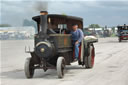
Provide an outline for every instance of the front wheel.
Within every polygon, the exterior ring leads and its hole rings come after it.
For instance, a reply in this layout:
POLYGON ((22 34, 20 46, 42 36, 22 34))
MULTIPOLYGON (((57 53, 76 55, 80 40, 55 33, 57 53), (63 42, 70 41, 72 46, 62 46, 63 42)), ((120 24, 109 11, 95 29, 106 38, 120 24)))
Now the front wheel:
POLYGON ((86 55, 85 60, 85 68, 93 68, 94 64, 95 53, 95 49, 93 45, 90 45, 89 48, 89 56, 87 57, 86 55))
POLYGON ((31 58, 27 58, 25 62, 24 70, 25 72, 25 76, 28 78, 32 78, 34 74, 34 64, 31 63, 31 58))
POLYGON ((64 74, 65 62, 65 61, 64 57, 59 57, 57 60, 57 70, 58 78, 63 78, 64 74))

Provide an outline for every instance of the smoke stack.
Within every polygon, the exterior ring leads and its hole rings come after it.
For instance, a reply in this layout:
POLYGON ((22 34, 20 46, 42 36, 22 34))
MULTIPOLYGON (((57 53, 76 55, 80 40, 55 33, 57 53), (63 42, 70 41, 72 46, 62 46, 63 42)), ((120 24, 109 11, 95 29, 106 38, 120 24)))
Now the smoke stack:
POLYGON ((47 18, 48 12, 46 11, 40 11, 40 22, 41 30, 40 34, 42 38, 45 38, 47 35, 47 18))
POLYGON ((124 28, 127 29, 126 23, 125 25, 124 23, 124 28))
POLYGON ((46 11, 40 11, 40 15, 48 15, 48 12, 46 11))

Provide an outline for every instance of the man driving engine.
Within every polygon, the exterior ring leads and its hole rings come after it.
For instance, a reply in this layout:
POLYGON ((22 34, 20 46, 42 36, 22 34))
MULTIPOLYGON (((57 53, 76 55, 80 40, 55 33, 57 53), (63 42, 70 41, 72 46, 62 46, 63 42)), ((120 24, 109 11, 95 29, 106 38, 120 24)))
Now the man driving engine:
POLYGON ((74 24, 73 23, 71 32, 72 36, 72 43, 75 50, 75 57, 74 61, 78 60, 79 52, 79 47, 82 40, 84 36, 84 35, 81 29, 78 29, 78 25, 76 24, 74 24))

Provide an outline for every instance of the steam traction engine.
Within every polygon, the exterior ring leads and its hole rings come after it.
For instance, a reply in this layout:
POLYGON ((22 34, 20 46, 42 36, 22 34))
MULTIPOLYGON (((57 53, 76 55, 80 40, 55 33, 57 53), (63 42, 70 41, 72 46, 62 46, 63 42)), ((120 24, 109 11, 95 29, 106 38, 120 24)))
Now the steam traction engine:
POLYGON ((118 37, 120 43, 122 40, 128 40, 128 25, 124 24, 123 26, 117 26, 118 30, 118 37))
MULTIPOLYGON (((27 58, 25 64, 24 71, 25 69, 25 74, 27 78, 32 78, 34 74, 34 70, 37 69, 42 69, 45 71, 47 71, 49 69, 55 69, 57 70, 58 78, 62 78, 64 75, 64 71, 65 65, 70 65, 70 63, 74 62, 74 52, 72 44, 71 36, 70 33, 69 35, 72 24, 74 23, 78 24, 79 28, 83 29, 83 22, 82 18, 70 16, 61 15, 53 14, 49 14, 45 11, 41 11, 40 13, 41 15, 33 17, 32 19, 37 23, 37 28, 38 32, 35 36, 34 40, 35 44, 34 50, 35 51, 31 52, 30 51, 31 57, 27 58)), ((78 64, 84 66, 86 67, 84 68, 92 68, 94 64, 95 49, 94 48, 93 42, 96 42, 94 41, 89 41, 85 38, 82 42, 79 48, 80 48, 79 55, 78 64)))

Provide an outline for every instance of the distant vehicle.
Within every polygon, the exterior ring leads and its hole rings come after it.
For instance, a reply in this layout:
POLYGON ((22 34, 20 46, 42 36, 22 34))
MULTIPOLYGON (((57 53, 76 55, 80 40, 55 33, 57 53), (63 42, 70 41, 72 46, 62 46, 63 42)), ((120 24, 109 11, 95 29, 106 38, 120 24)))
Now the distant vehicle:
POLYGON ((103 31, 103 36, 106 37, 110 37, 110 34, 109 29, 108 31, 107 29, 103 31))
MULTIPOLYGON (((47 71, 49 69, 55 69, 57 70, 58 78, 63 78, 65 65, 70 65, 70 63, 74 62, 74 50, 72 45, 71 34, 69 34, 70 29, 72 28, 72 24, 74 23, 78 24, 78 27, 82 29, 80 30, 83 30, 83 19, 79 17, 70 16, 64 15, 52 14, 48 14, 47 11, 41 11, 41 15, 33 17, 32 19, 37 22, 37 28, 38 32, 39 33, 35 34, 34 40, 35 42, 34 51, 25 51, 31 54, 31 57, 27 58, 25 64, 25 74, 27 78, 32 78, 34 74, 34 70, 37 69, 42 69, 45 71, 47 71)), ((80 65, 85 66, 85 68, 92 68, 94 64, 95 53, 95 49, 93 44, 95 41, 95 39, 90 37, 85 37, 81 43, 80 47, 78 63, 80 65), (85 42, 87 43, 84 43, 85 42)))
POLYGON ((94 30, 89 30, 89 28, 84 28, 83 30, 84 36, 96 36, 96 32, 95 34, 94 30))
POLYGON ((118 30, 118 37, 120 43, 122 40, 128 40, 128 25, 124 24, 123 26, 117 26, 118 30))

